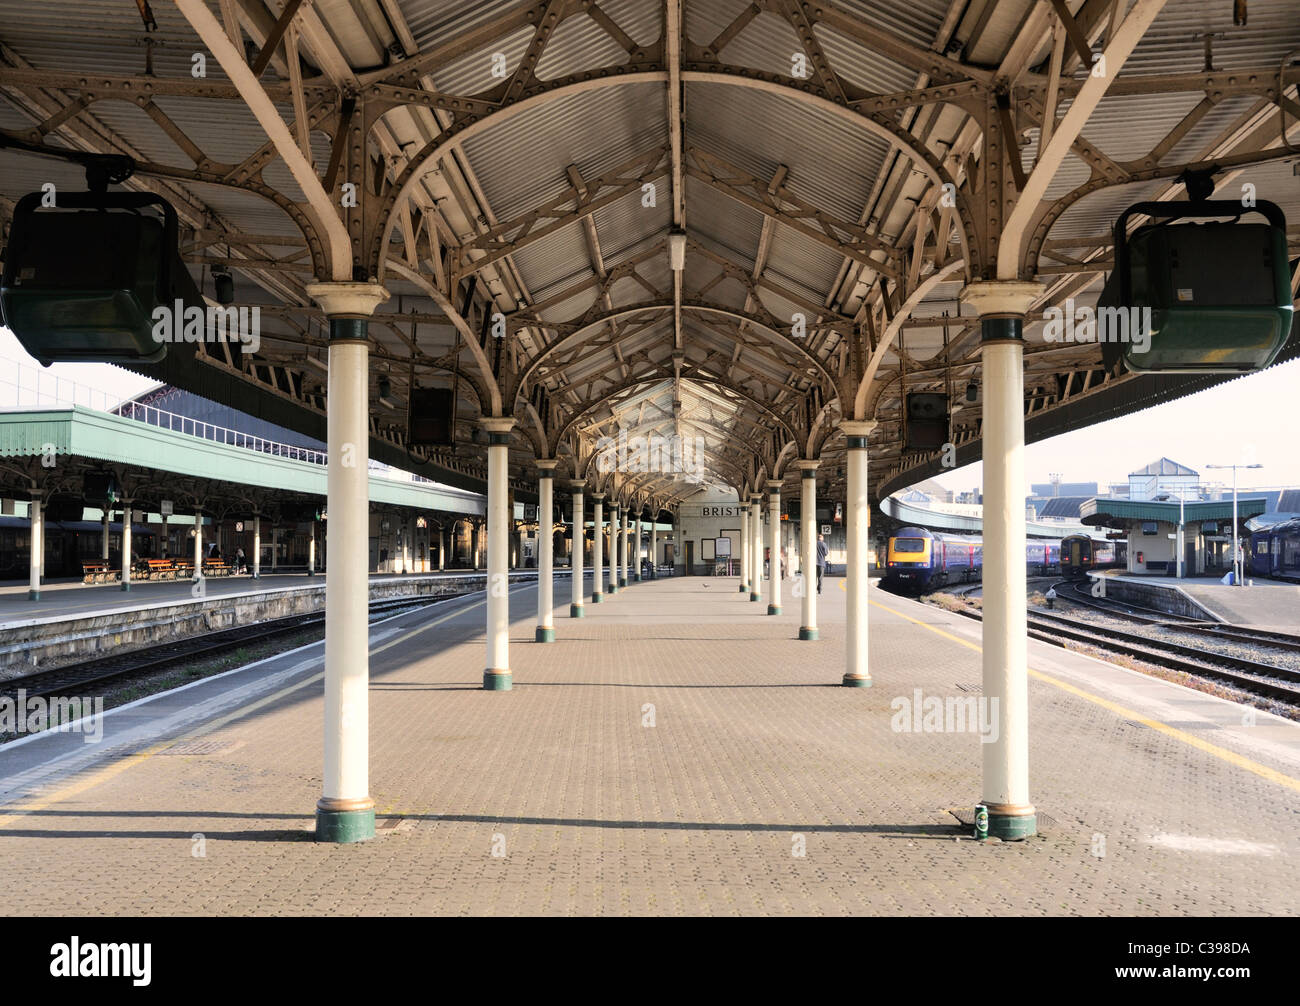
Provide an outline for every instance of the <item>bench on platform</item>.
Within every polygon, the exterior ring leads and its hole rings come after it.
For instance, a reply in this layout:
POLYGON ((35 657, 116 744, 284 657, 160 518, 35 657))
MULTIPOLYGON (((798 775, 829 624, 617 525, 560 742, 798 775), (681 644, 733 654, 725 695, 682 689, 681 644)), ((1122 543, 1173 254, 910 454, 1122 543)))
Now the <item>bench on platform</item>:
POLYGON ((177 574, 177 566, 171 559, 147 559, 142 574, 143 578, 156 580, 173 579, 177 574))
POLYGON ((120 570, 111 567, 106 563, 99 562, 97 563, 83 563, 83 583, 87 584, 117 582, 121 576, 120 570))

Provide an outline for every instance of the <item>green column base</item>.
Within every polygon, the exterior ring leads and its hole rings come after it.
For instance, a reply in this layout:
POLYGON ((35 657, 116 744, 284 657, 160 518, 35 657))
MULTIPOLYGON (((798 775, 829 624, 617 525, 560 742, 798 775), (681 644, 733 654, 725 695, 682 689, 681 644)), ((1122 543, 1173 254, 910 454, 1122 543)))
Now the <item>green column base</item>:
POLYGON ((761 596, 759 593, 751 592, 749 598, 751 602, 757 602, 761 600, 761 596))
POLYGON ((618 582, 619 588, 626 589, 628 585, 628 582, 626 578, 620 577, 618 582))
POLYGON ((781 606, 769 604, 767 612, 768 616, 775 615, 779 615, 783 612, 781 606))
POLYGON ((131 583, 122 583, 119 590, 129 592, 131 589, 131 583))
POLYGON ((315 841, 342 844, 359 842, 375 838, 375 813, 373 807, 360 810, 325 810, 318 806, 316 814, 316 824, 315 841))
POLYGON ((1006 841, 1015 841, 1034 837, 1037 833, 1037 823, 1036 814, 1032 812, 1015 814, 997 813, 990 809, 988 827, 988 836, 1006 841))
POLYGON ((842 681, 842 685, 846 687, 864 688, 872 686, 873 682, 870 676, 866 676, 853 674, 844 674, 842 681))
POLYGON ((555 628, 539 626, 536 628, 535 641, 539 643, 550 643, 556 640, 555 628))
POLYGON ((748 593, 748 587, 746 583, 741 583, 738 589, 740 593, 748 593))
POLYGON ((602 593, 598 592, 594 592, 591 596, 591 604, 598 604, 603 602, 603 597, 602 593))
POLYGON ((618 593, 618 586, 616 582, 610 582, 607 587, 607 593, 611 595, 618 593))
POLYGON ((498 670, 486 669, 483 674, 483 689, 493 691, 507 691, 512 690, 512 672, 508 670, 498 670))
POLYGON ((633 582, 640 582, 642 578, 640 574, 638 573, 633 575, 633 582))
POLYGON ((798 639, 802 641, 814 641, 819 639, 819 630, 815 627, 800 627, 798 639))
POLYGON ((585 615, 583 604, 571 604, 570 611, 570 618, 583 618, 585 615))
POLYGON ((28 595, 28 599, 32 601, 36 601, 40 600, 40 590, 35 590, 29 589, 28 595))

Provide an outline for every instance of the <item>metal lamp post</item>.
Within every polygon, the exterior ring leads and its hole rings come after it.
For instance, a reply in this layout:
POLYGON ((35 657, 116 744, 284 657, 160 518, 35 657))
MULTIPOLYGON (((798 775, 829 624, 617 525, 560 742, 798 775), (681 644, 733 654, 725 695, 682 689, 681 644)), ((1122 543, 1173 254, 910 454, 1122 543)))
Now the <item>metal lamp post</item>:
POLYGON ((1241 562, 1239 555, 1238 528, 1238 504, 1237 481, 1236 473, 1238 469, 1262 469, 1262 464, 1229 465, 1220 465, 1210 464, 1205 466, 1209 469, 1233 469, 1233 547, 1232 551, 1234 582, 1237 586, 1243 586, 1243 572, 1244 562, 1241 562))

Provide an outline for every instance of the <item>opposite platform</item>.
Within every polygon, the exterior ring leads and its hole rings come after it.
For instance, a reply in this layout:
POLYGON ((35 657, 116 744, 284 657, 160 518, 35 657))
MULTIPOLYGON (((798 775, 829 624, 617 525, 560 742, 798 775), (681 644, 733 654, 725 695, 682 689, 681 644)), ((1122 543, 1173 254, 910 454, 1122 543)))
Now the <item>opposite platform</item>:
POLYGON ((372 626, 371 783, 382 835, 360 846, 317 845, 310 835, 320 786, 322 702, 320 644, 109 714, 104 743, 86 746, 71 733, 0 749, 0 855, 23 868, 9 873, 3 911, 15 914, 212 913, 985 914, 1292 914, 1300 884, 1297 796, 1300 786, 1300 725, 1258 712, 1248 727, 1241 706, 1030 641, 1031 793, 1044 821, 1044 835, 1021 843, 974 843, 950 812, 980 799, 979 733, 900 729, 900 703, 979 695, 978 624, 871 588, 871 689, 842 689, 844 592, 830 580, 821 599, 821 641, 799 643, 796 599, 777 617, 736 593, 736 580, 682 578, 633 584, 576 621, 556 613, 557 643, 534 644, 535 593, 525 585, 511 592, 513 692, 482 691, 484 601, 466 597, 372 626))

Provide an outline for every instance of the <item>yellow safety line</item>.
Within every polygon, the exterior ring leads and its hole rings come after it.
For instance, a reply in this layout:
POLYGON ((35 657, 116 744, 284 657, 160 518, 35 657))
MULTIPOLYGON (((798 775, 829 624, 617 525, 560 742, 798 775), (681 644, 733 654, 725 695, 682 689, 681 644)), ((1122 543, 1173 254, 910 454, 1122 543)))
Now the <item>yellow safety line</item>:
MULTIPOLYGON (((0 828, 26 815, 38 812, 81 793, 147 760, 168 747, 210 732, 324 678, 322 671, 276 692, 231 711, 214 720, 209 721, 181 736, 138 752, 64 787, 37 801, 17 807, 0 817, 0 828)), ((370 651, 371 656, 379 654, 451 619, 471 611, 487 602, 483 599, 419 627, 370 651)))
MULTIPOLYGON (((1097 705, 1123 717, 1163 733, 1188 745, 1284 787, 1300 792, 1300 780, 1172 726, 1148 717, 1108 699, 1093 694, 1074 685, 1029 667, 1028 672, 1030 676, 1097 705)), ((891 613, 972 650, 982 653, 982 647, 875 601, 868 601, 871 605, 891 613)))

